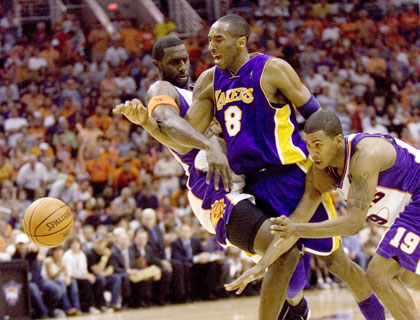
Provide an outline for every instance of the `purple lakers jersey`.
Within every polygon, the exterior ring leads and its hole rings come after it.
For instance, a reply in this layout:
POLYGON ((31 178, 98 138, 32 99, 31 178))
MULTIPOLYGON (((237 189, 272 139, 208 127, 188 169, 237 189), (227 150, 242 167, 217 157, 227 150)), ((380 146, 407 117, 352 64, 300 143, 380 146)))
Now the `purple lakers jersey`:
POLYGON ((272 166, 284 165, 297 163, 307 159, 307 148, 298 131, 294 107, 291 103, 280 106, 273 106, 268 100, 262 88, 261 80, 267 63, 273 57, 255 53, 234 75, 226 70, 221 70, 215 67, 214 80, 214 96, 216 107, 216 117, 221 125, 227 148, 227 156, 232 170, 237 174, 244 174, 257 171, 272 166))
MULTIPOLYGON (((349 169, 351 158, 355 152, 357 144, 363 139, 369 137, 374 137, 378 139, 386 139, 393 145, 396 151, 396 159, 394 165, 390 168, 379 173, 378 184, 376 189, 376 193, 369 209, 367 216, 368 219, 379 224, 388 226, 394 223, 395 219, 399 216, 417 195, 420 185, 420 151, 400 140, 388 135, 360 133, 350 135, 345 137, 345 165, 341 180, 338 185, 338 191, 343 198, 347 200, 350 184, 351 174, 350 176, 349 169)), ((420 225, 420 212, 410 217, 420 225)))

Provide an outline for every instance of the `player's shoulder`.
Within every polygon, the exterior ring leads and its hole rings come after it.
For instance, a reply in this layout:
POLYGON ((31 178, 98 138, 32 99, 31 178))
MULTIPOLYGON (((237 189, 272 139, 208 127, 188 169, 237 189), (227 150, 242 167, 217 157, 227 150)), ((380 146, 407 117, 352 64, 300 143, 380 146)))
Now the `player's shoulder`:
POLYGON ((289 63, 283 59, 275 57, 271 57, 267 62, 266 67, 266 71, 270 73, 276 74, 278 76, 280 71, 280 75, 283 73, 287 73, 291 70, 293 70, 293 69, 289 63))
POLYGON ((206 70, 200 75, 195 84, 193 93, 195 96, 204 97, 202 98, 212 97, 213 93, 213 83, 215 71, 215 67, 206 70))
POLYGON ((384 148, 391 145, 389 142, 382 138, 381 137, 367 136, 360 140, 356 145, 355 151, 355 155, 361 155, 365 157, 375 157, 379 156, 384 153, 384 148))
POLYGON ((165 95, 170 97, 176 100, 180 98, 177 91, 174 85, 167 81, 161 80, 157 80, 159 81, 154 82, 149 88, 146 94, 146 100, 148 101, 154 97, 158 95, 165 95))
POLYGON ((358 142, 356 146, 353 154, 350 161, 350 170, 352 174, 357 172, 376 171, 381 171, 381 169, 386 162, 388 162, 389 157, 387 153, 381 148, 383 147, 382 142, 388 143, 384 140, 372 137, 367 137, 358 142))
POLYGON ((208 83, 213 82, 215 71, 216 67, 214 66, 202 72, 198 79, 197 78, 196 86, 197 84, 198 83, 208 83))
POLYGON ((366 137, 359 142, 356 146, 355 152, 352 158, 358 159, 357 161, 362 165, 370 165, 373 167, 377 168, 381 171, 391 166, 395 163, 397 155, 397 151, 392 143, 387 139, 380 137, 366 137))

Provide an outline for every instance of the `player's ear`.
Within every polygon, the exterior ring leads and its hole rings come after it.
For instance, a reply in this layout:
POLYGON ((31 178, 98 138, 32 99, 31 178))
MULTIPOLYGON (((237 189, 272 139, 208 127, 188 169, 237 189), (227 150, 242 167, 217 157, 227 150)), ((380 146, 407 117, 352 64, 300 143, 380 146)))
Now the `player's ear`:
POLYGON ((243 37, 238 38, 237 43, 239 47, 246 47, 247 45, 247 38, 245 36, 241 36, 243 37))
POLYGON ((338 134, 335 138, 335 140, 336 144, 340 144, 342 143, 344 138, 342 134, 338 134))
POLYGON ((152 60, 152 63, 154 67, 155 67, 159 74, 161 74, 162 71, 160 62, 157 60, 152 60))

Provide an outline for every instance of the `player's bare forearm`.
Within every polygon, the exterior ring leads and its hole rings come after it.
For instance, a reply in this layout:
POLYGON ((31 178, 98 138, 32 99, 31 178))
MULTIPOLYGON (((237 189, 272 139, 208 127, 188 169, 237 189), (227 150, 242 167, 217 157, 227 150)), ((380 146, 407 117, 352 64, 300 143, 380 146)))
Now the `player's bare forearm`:
POLYGON ((189 122, 182 118, 178 117, 173 117, 164 120, 164 121, 159 120, 158 122, 159 126, 163 132, 171 137, 171 139, 179 145, 189 148, 193 148, 206 150, 209 149, 212 142, 206 137, 195 129, 189 122))
POLYGON ((348 236, 356 234, 362 229, 364 222, 365 213, 360 210, 350 210, 346 215, 333 219, 328 220, 318 223, 294 223, 293 226, 294 234, 300 238, 327 238, 337 236, 348 236))
POLYGON ((268 247, 262 258, 258 263, 263 269, 265 269, 272 265, 279 257, 292 248, 299 238, 294 236, 291 236, 286 239, 284 238, 280 238, 279 236, 275 236, 275 237, 268 247))
POLYGON ((164 145, 169 148, 173 149, 179 153, 184 154, 188 152, 191 148, 182 146, 180 145, 169 137, 158 124, 156 120, 149 116, 146 122, 143 126, 144 129, 154 138, 160 143, 164 145))

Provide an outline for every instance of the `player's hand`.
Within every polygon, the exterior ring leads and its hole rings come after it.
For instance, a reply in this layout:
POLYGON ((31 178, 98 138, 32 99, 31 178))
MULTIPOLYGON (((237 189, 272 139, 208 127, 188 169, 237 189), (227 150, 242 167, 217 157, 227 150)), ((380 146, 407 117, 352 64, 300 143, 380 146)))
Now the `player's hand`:
MULTIPOLYGON (((272 234, 280 236, 282 238, 287 238, 293 236, 298 236, 297 233, 294 223, 292 223, 288 217, 284 216, 274 218, 270 218, 270 220, 273 224, 270 228, 272 234)), ((277 246, 280 242, 280 240, 276 242, 275 246, 277 246)))
POLYGON ((258 264, 248 270, 244 273, 237 279, 230 283, 224 285, 226 290, 228 291, 232 291, 236 290, 236 294, 238 295, 242 293, 248 284, 253 281, 261 278, 264 277, 266 270, 260 265, 258 264))
POLYGON ((221 176, 223 183, 225 191, 228 192, 232 185, 232 178, 230 169, 227 157, 223 152, 219 145, 215 144, 216 143, 211 143, 207 149, 206 154, 209 167, 206 180, 207 184, 209 184, 211 180, 212 175, 214 172, 214 184, 215 190, 219 190, 219 182, 221 176))
POLYGON ((119 104, 113 109, 113 113, 118 114, 124 115, 129 121, 135 124, 142 126, 145 124, 148 118, 148 113, 147 109, 139 99, 132 99, 134 100, 127 101, 123 104, 119 104))

